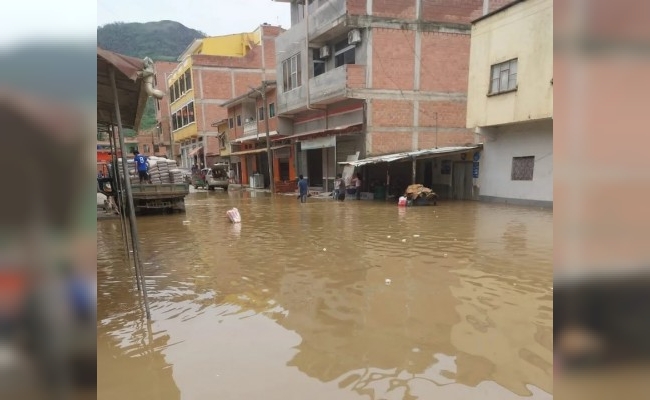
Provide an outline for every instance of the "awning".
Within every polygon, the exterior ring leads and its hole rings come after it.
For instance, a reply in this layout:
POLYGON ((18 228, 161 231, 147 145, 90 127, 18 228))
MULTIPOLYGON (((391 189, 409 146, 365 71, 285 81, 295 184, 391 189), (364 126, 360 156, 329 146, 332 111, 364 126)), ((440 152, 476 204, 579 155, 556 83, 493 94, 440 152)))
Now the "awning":
POLYGON ((362 124, 349 124, 327 129, 326 130, 322 129, 310 131, 289 136, 288 138, 293 139, 306 139, 311 136, 326 135, 332 135, 347 134, 358 133, 362 131, 362 124))
POLYGON ((291 145, 281 145, 279 146, 271 147, 271 150, 276 150, 284 148, 291 147, 291 145))
POLYGON ((255 154, 265 152, 268 150, 264 149, 252 149, 254 150, 250 150, 235 152, 230 153, 231 156, 245 155, 248 154, 255 154))
POLYGON ((137 58, 131 57, 105 50, 97 47, 97 123, 106 126, 118 122, 114 120, 115 106, 115 100, 111 82, 109 76, 109 69, 113 67, 116 71, 115 76, 119 104, 123 127, 137 129, 147 101, 148 96, 142 85, 142 81, 138 76, 138 72, 144 69, 144 60, 137 58))
MULTIPOLYGON (((232 143, 241 143, 247 141, 255 141, 266 138, 266 132, 260 132, 256 135, 251 135, 236 139, 229 141, 232 143)), ((272 137, 280 135, 277 131, 270 131, 269 133, 269 137, 272 137)))
POLYGON ((460 153, 482 148, 484 144, 479 144, 471 146, 445 147, 441 148, 437 148, 408 152, 398 153, 372 157, 356 161, 344 161, 337 163, 340 164, 351 165, 356 167, 369 164, 386 163, 411 159, 422 159, 440 157, 438 156, 460 153))
POLYGON ((189 152, 191 153, 187 154, 191 157, 195 156, 199 151, 203 149, 202 147, 197 147, 197 148, 189 152))

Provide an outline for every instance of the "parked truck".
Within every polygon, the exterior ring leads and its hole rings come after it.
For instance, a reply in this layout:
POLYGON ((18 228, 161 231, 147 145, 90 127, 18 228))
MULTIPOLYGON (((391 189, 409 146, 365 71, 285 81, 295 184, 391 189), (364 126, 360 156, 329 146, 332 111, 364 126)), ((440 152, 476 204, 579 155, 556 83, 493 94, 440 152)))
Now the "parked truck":
MULTIPOLYGON (((136 214, 142 214, 148 212, 185 212, 185 207, 184 202, 185 196, 189 194, 189 184, 185 181, 181 183, 164 183, 160 184, 140 183, 132 180, 131 184, 133 200, 136 214)), ((108 197, 112 197, 116 204, 119 205, 122 197, 117 193, 117 187, 116 174, 112 165, 108 165, 109 177, 98 178, 98 191, 102 193, 108 197)), ((120 176, 122 184, 124 182, 124 177, 120 176)))

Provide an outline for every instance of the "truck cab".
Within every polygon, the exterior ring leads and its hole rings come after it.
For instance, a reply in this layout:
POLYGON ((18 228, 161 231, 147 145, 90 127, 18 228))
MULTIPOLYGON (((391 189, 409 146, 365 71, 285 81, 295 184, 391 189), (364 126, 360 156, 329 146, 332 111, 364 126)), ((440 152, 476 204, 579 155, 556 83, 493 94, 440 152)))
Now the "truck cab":
POLYGON ((229 182, 229 165, 225 163, 218 163, 213 165, 207 173, 206 178, 208 190, 214 190, 215 187, 219 187, 226 191, 228 190, 229 182))

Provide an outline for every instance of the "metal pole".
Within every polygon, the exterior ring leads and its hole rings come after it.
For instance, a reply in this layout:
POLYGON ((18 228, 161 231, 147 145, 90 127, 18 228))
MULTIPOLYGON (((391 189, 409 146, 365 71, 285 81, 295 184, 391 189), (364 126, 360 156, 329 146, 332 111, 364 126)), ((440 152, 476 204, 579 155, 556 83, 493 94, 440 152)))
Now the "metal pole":
POLYGON ((271 153, 270 145, 269 118, 267 100, 266 92, 267 88, 267 82, 265 79, 262 83, 262 95, 265 118, 266 140, 266 148, 267 152, 268 166, 270 182, 270 190, 273 195, 275 191, 273 164, 272 151, 271 153))
POLYGON ((113 67, 109 67, 109 76, 113 93, 115 106, 115 112, 118 128, 118 134, 120 146, 122 150, 122 165, 124 169, 125 177, 125 184, 128 201, 129 214, 132 242, 133 240, 133 255, 135 267, 140 273, 141 284, 147 319, 151 319, 151 316, 147 296, 146 283, 142 272, 139 251, 138 234, 137 230, 135 212, 132 193, 131 183, 128 177, 128 164, 124 152, 124 141, 121 114, 115 76, 115 71, 113 67))
MULTIPOLYGON (((113 126, 111 124, 109 135, 109 143, 111 151, 111 159, 112 169, 115 187, 113 189, 115 192, 115 199, 119 205, 121 227, 121 231, 125 247, 126 260, 130 264, 130 257, 128 241, 128 235, 126 229, 126 224, 124 218, 123 206, 124 202, 116 196, 122 196, 122 192, 117 161, 117 147, 115 143, 114 132, 113 126)), ((136 281, 139 289, 139 282, 137 279, 136 281)))
POLYGON ((412 159, 412 184, 415 184, 416 182, 416 159, 414 156, 412 159))

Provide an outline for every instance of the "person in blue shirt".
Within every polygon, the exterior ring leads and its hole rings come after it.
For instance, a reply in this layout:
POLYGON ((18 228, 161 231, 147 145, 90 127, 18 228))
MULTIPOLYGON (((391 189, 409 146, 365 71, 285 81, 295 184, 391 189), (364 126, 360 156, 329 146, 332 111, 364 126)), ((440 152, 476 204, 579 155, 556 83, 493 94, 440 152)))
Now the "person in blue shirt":
POLYGON ((299 175, 298 187, 299 189, 299 197, 301 201, 301 203, 305 203, 307 201, 308 193, 308 180, 303 177, 303 175, 299 175))
POLYGON ((140 154, 137 149, 133 151, 134 156, 134 160, 136 164, 136 167, 141 185, 145 181, 149 181, 148 172, 147 174, 148 169, 147 162, 147 157, 140 154))

